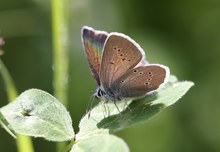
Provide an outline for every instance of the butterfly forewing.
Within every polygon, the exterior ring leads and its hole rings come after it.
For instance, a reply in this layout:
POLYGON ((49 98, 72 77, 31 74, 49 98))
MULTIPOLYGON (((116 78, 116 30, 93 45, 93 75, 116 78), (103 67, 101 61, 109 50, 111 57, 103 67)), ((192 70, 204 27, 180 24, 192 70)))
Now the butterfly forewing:
POLYGON ((101 57, 102 52, 105 40, 106 40, 108 34, 107 32, 97 31, 89 27, 83 27, 82 32, 82 39, 84 47, 87 57, 88 63, 94 78, 95 78, 98 84, 99 85, 100 85, 99 72, 100 71, 101 57))
POLYGON ((125 74, 114 82, 111 87, 115 92, 113 93, 120 95, 120 98, 131 97, 137 97, 146 95, 146 93, 157 89, 162 84, 166 81, 169 72, 167 68, 167 67, 160 65, 150 65, 148 66, 143 66, 128 70, 125 74))
POLYGON ((128 70, 133 68, 141 61, 143 57, 143 53, 141 48, 139 48, 139 45, 134 42, 128 37, 122 34, 116 33, 111 33, 107 39, 105 43, 104 49, 103 52, 101 64, 100 77, 101 85, 102 85, 104 89, 109 88, 110 88, 112 84, 115 80, 119 78, 128 70))

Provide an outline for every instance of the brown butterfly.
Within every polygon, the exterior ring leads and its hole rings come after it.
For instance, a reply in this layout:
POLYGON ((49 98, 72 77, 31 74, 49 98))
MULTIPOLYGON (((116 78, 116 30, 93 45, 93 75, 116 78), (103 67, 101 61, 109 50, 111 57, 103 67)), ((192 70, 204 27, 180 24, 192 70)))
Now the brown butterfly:
POLYGON ((121 33, 114 32, 110 33, 95 30, 86 26, 82 28, 82 40, 91 72, 97 83, 99 87, 94 95, 99 98, 104 97, 106 101, 112 100, 115 103, 123 99, 128 98, 138 98, 144 96, 149 93, 156 90, 162 85, 167 82, 170 73, 169 68, 163 65, 159 64, 149 64, 145 59, 145 54, 142 48, 133 40, 129 37, 121 33))

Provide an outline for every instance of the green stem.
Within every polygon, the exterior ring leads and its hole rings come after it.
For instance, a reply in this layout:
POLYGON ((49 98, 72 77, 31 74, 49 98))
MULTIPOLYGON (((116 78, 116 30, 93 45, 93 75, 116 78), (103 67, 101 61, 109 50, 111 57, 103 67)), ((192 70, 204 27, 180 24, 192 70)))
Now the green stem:
POLYGON ((69 152, 70 151, 72 147, 75 142, 74 139, 69 142, 71 143, 69 143, 64 151, 65 152, 69 152))
POLYGON ((67 92, 68 86, 67 88, 68 80, 68 63, 69 65, 68 58, 69 41, 68 22, 68 0, 53 0, 52 3, 52 15, 53 23, 52 21, 53 35, 53 44, 54 72, 54 78, 53 82, 54 86, 54 93, 57 98, 65 105, 67 105, 67 92))
MULTIPOLYGON (((18 93, 17 92, 16 88, 12 79, 7 69, 3 63, 1 59, 0 60, 0 71, 2 75, 3 79, 5 83, 7 95, 8 96, 8 100, 11 102, 12 101, 16 98, 18 93)), ((30 137, 25 136, 21 135, 17 135, 17 141, 16 139, 17 144, 18 152, 34 152, 34 150, 32 142, 30 137)))
POLYGON ((17 97, 17 91, 12 79, 7 69, 1 59, 0 60, 0 71, 2 75, 4 81, 7 94, 8 100, 9 101, 11 102, 12 101, 17 97))
MULTIPOLYGON (((54 76, 53 80, 54 90, 54 94, 57 99, 64 105, 67 106, 67 99, 68 93, 67 95, 68 89, 68 66, 69 62, 68 58, 69 42, 69 27, 68 23, 69 5, 69 1, 67 0, 53 0, 52 3, 52 18, 53 48, 53 58, 54 76)), ((65 143, 58 143, 57 146, 57 151, 62 151, 60 150, 65 148, 65 143)))

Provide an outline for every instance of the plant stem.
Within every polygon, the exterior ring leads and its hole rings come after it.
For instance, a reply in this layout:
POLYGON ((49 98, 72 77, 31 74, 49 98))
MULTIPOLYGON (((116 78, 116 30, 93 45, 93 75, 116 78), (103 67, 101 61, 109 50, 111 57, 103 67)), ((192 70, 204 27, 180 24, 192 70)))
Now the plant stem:
POLYGON ((64 151, 65 152, 69 152, 70 151, 72 147, 75 142, 74 139, 69 142, 71 143, 69 143, 64 151))
POLYGON ((55 95, 62 104, 67 105, 67 94, 68 86, 67 88, 68 82, 68 63, 69 65, 68 58, 69 41, 68 30, 68 0, 53 0, 52 3, 52 17, 53 23, 52 21, 53 35, 53 59, 54 77, 53 81, 54 89, 54 93, 55 95))
MULTIPOLYGON (((7 69, 3 63, 1 59, 0 60, 0 71, 2 75, 6 88, 7 95, 8 97, 8 101, 12 101, 16 98, 18 94, 16 88, 12 79, 7 69)), ((34 152, 34 150, 32 142, 30 137, 21 135, 18 134, 17 137, 17 141, 16 139, 17 144, 18 152, 34 152)))
MULTIPOLYGON (((69 42, 69 27, 68 23, 69 5, 69 1, 67 0, 53 0, 52 3, 52 18, 53 48, 53 60, 54 76, 53 80, 54 90, 54 94, 57 99, 64 105, 67 106, 67 101, 68 93, 67 95, 68 89, 68 66, 69 62, 68 58, 69 42)), ((65 143, 58 143, 57 146, 57 151, 61 151, 65 147, 65 143)))
POLYGON ((7 94, 8 100, 9 101, 11 102, 12 101, 17 97, 17 91, 12 79, 7 69, 1 59, 0 60, 0 71, 2 75, 4 81, 7 94))

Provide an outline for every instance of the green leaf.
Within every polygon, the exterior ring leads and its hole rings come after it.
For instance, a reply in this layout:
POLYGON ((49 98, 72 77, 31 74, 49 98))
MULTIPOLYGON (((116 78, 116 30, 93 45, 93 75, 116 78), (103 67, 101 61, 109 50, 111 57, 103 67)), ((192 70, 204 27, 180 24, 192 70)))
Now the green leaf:
POLYGON ((5 118, 0 111, 0 124, 6 131, 7 132, 14 138, 16 139, 17 138, 14 131, 12 130, 14 129, 11 129, 9 124, 5 118))
POLYGON ((129 152, 129 149, 126 143, 121 139, 113 135, 95 135, 97 136, 92 136, 86 139, 82 140, 81 140, 75 144, 74 145, 72 148, 73 149, 69 152, 129 152))
POLYGON ((117 103, 118 110, 113 103, 102 104, 102 102, 92 110, 90 118, 86 115, 81 119, 79 127, 80 129, 79 133, 76 136, 76 140, 84 139, 94 134, 106 134, 113 133, 117 131, 138 123, 145 121, 153 116, 158 113, 165 108, 173 104, 179 100, 194 84, 193 82, 185 81, 181 82, 177 82, 177 77, 171 76, 168 83, 164 87, 160 88, 157 92, 140 99, 137 99, 131 102, 131 101, 117 103))
MULTIPOLYGON (((17 96, 17 91, 15 85, 11 76, 9 72, 5 66, 1 59, 0 60, 0 72, 2 75, 3 80, 4 80, 6 91, 8 98, 9 102, 13 101, 17 96)), ((30 137, 21 135, 17 135, 17 143, 16 141, 17 147, 17 151, 20 152, 34 152, 34 150, 32 142, 30 137)), ((1 113, 0 114, 0 123, 5 130, 11 135, 15 138, 16 138, 16 136, 14 132, 10 127, 10 126, 7 121, 1 113)))
POLYGON ((49 94, 43 91, 35 89, 31 89, 24 92, 11 103, 7 105, 0 109, 0 111, 7 121, 12 129, 17 133, 20 134, 37 137, 42 137, 48 140, 55 141, 62 141, 71 140, 74 136, 74 132, 72 126, 72 122, 69 114, 63 105, 55 98, 49 94))

